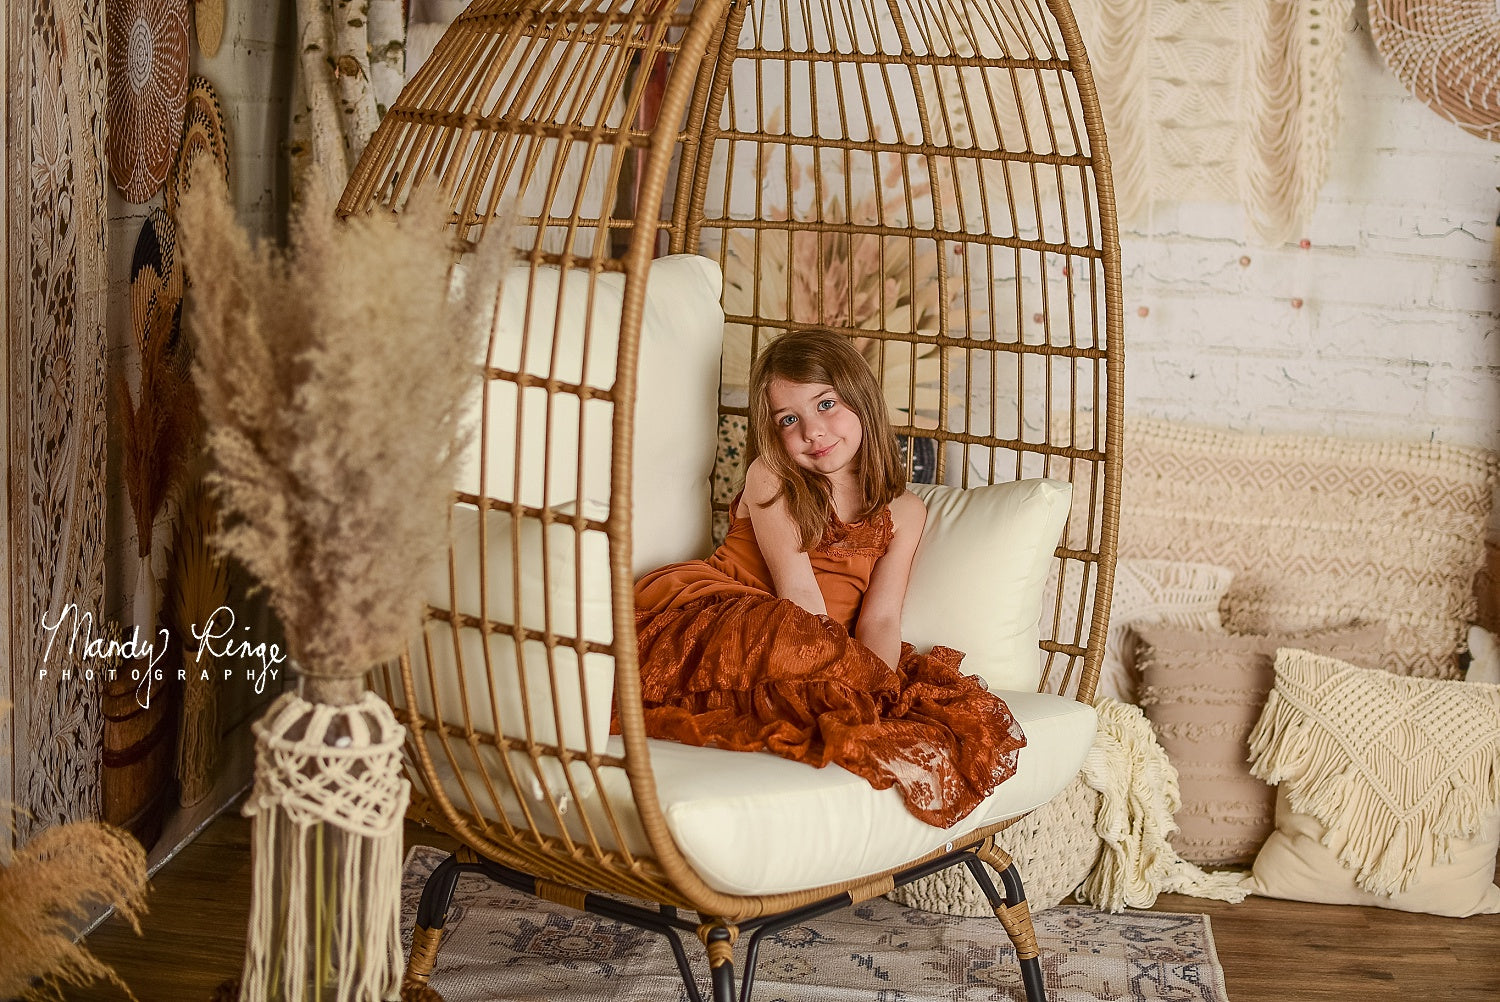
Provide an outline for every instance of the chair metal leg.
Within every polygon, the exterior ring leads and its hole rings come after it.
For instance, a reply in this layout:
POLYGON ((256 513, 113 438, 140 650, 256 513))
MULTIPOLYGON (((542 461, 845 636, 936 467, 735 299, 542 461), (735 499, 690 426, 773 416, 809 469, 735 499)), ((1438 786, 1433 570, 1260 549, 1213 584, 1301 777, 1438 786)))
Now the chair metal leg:
POLYGON ((990 839, 977 848, 966 864, 988 899, 1016 949, 1028 1002, 1046 1002, 1047 995, 1039 958, 1040 952, 1021 880, 1013 860, 990 839), (985 862, 998 871, 1005 890, 1003 895, 996 889, 985 868, 985 862))
POLYGON ((738 927, 718 922, 713 922, 698 927, 698 934, 707 949, 710 966, 713 1002, 735 1002, 736 997, 733 958, 733 946, 738 934, 738 927))
POLYGON ((427 985, 434 970, 448 912, 459 876, 467 869, 481 869, 473 863, 471 855, 461 850, 443 860, 428 878, 417 910, 412 947, 400 989, 402 1002, 441 1002, 441 996, 427 985))

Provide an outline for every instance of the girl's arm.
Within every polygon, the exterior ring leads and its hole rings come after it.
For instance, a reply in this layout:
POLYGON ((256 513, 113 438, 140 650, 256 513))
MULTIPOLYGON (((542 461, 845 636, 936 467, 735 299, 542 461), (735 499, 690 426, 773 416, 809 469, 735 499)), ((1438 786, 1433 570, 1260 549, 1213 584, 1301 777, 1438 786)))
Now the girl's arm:
POLYGON ((894 535, 886 552, 876 563, 862 603, 854 635, 888 665, 894 667, 899 659, 901 646, 901 615, 912 563, 925 525, 926 511, 920 498, 908 491, 893 501, 890 506, 894 527, 894 535))
POLYGON ((816 580, 808 554, 801 549, 800 532, 788 509, 784 498, 777 498, 781 481, 758 458, 746 472, 744 499, 748 506, 757 544, 770 572, 777 597, 791 600, 813 615, 827 615, 826 603, 816 580))

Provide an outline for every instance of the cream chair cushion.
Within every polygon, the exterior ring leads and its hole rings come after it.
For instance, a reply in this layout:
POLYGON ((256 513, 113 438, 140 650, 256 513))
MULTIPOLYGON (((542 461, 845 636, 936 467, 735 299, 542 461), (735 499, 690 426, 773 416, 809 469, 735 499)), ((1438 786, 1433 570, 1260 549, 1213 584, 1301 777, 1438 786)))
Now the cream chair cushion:
MULTIPOLYGON (((607 739, 614 681, 614 659, 603 653, 578 653, 574 639, 607 646, 613 638, 607 534, 597 530, 576 531, 573 524, 560 520, 546 527, 535 518, 513 519, 509 512, 488 512, 481 563, 479 511, 467 505, 453 506, 450 558, 435 567, 427 590, 431 605, 553 636, 558 641, 549 654, 541 639, 518 641, 508 633, 490 632, 487 655, 483 636, 476 626, 453 628, 441 620, 427 623, 420 660, 417 710, 430 717, 435 712, 424 666, 432 666, 442 720, 460 722, 466 706, 469 720, 480 732, 526 736, 521 693, 528 699, 534 739, 582 749, 590 737, 599 745, 607 739), (454 660, 455 642, 461 653, 464 669, 461 679, 454 660), (480 575, 489 583, 481 605, 480 575), (512 567, 520 566, 519 591, 512 567)), ((585 501, 581 507, 584 518, 600 521, 609 515, 605 506, 585 501)), ((559 519, 571 518, 581 506, 571 503, 552 509, 559 519)))
POLYGON ((1042 591, 1070 507, 1071 485, 1055 479, 1032 479, 965 489, 940 485, 908 485, 927 505, 927 521, 911 572, 902 618, 902 638, 924 651, 937 643, 966 652, 963 669, 984 679, 992 690, 1033 690, 1039 686, 1041 668, 1038 652, 1042 591))
MULTIPOLYGON (((480 558, 480 513, 470 504, 454 505, 450 557, 434 570, 425 595, 436 608, 553 635, 562 642, 549 651, 540 639, 518 643, 509 634, 491 632, 487 644, 478 627, 429 622, 412 646, 418 712, 455 724, 467 720, 477 731, 581 749, 606 742, 614 683, 614 662, 606 654, 578 652, 574 639, 607 645, 613 638, 608 538, 559 520, 545 530, 539 520, 492 509, 485 518, 484 558, 480 558), (481 606, 480 578, 487 583, 481 606)), ((684 254, 655 261, 647 282, 640 341, 633 459, 632 566, 637 574, 664 564, 707 554, 709 534, 709 478, 716 442, 716 385, 723 323, 718 265, 708 259, 684 254)), ((609 519, 612 403, 489 378, 471 402, 469 419, 481 425, 456 480, 460 490, 547 509, 559 518, 609 519)), ((606 390, 614 384, 624 280, 621 274, 600 275, 589 301, 587 271, 517 267, 503 285, 487 360, 490 367, 606 390)), ((533 799, 592 792, 587 783, 568 791, 556 763, 517 756, 513 765, 533 799)))
MULTIPOLYGON (((709 483, 716 443, 716 390, 723 331, 720 270, 715 262, 692 254, 655 260, 648 276, 640 336, 632 468, 632 567, 636 576, 670 562, 708 555, 710 521, 709 483)), ((456 483, 459 490, 540 508, 580 499, 609 505, 613 403, 599 397, 583 400, 571 393, 548 394, 543 386, 519 387, 513 380, 487 379, 482 393, 475 394, 467 416, 482 431, 465 455, 456 483), (480 456, 487 460, 481 480, 480 456)), ((587 270, 517 267, 508 275, 499 301, 487 366, 607 392, 614 385, 625 276, 601 273, 590 292, 587 270)))
MULTIPOLYGON (((896 789, 876 791, 864 779, 836 766, 817 768, 770 754, 702 748, 655 740, 648 741, 658 797, 672 838, 701 877, 720 892, 750 895, 807 889, 875 874, 945 848, 950 841, 979 827, 1019 816, 1051 800, 1069 784, 1082 766, 1097 729, 1095 710, 1072 699, 1037 692, 1001 692, 1026 734, 1029 744, 1020 751, 1017 771, 963 821, 944 831, 917 820, 907 811, 896 789)), ((457 772, 428 735, 437 775, 454 804, 493 819, 500 807, 488 798, 477 767, 493 771, 499 764, 492 748, 483 745, 475 758, 463 747, 457 772)), ((617 813, 629 849, 649 853, 623 769, 601 769, 603 792, 617 813)), ((614 846, 599 796, 585 801, 582 810, 600 841, 614 846)), ((583 824, 576 810, 563 818, 574 838, 582 838, 583 824)), ((612 737, 608 751, 623 754, 621 739, 612 737)))

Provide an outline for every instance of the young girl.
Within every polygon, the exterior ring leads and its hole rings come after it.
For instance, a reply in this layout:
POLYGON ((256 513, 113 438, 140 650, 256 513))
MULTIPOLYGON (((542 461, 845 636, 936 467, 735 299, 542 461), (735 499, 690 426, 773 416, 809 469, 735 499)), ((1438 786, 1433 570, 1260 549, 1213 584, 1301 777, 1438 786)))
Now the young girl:
POLYGON ((731 505, 731 524, 725 541, 709 559, 668 565, 643 577, 635 586, 637 641, 647 734, 700 746, 767 751, 818 766, 834 762, 883 790, 895 784, 914 817, 943 828, 956 823, 1012 774, 1025 737, 1003 701, 958 669, 963 653, 939 646, 922 655, 900 640, 901 604, 927 512, 920 499, 905 489, 904 471, 879 387, 866 362, 848 339, 827 331, 783 334, 761 353, 752 370, 744 489, 731 505))

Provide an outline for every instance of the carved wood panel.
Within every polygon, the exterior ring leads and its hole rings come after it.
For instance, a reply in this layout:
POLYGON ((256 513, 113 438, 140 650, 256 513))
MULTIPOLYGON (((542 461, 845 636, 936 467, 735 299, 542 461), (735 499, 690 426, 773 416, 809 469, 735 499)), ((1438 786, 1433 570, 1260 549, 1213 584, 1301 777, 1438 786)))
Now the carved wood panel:
POLYGON ((4 648, 13 703, 11 781, 20 842, 53 823, 98 815, 102 724, 98 687, 81 680, 89 661, 59 642, 47 659, 48 678, 39 680, 47 639, 41 624, 56 620, 68 602, 97 616, 103 599, 105 451, 105 197, 102 155, 104 135, 104 4, 82 0, 11 0, 6 6, 7 141, 5 145, 6 380, 5 557, 8 593, 4 648), (64 669, 72 669, 73 680, 60 679, 64 669))

